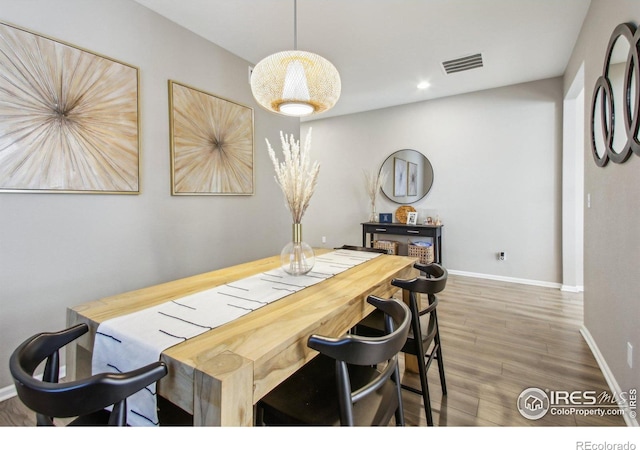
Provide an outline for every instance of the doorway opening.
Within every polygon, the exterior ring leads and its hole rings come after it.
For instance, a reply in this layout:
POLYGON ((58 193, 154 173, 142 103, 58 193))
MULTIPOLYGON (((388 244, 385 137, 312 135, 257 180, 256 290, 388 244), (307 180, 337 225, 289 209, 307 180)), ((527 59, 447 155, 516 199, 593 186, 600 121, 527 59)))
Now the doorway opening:
POLYGON ((584 141, 585 129, 584 102, 584 62, 580 67, 565 97, 563 105, 563 142, 562 175, 562 290, 574 292, 582 292, 584 288, 583 270, 584 266, 584 141))

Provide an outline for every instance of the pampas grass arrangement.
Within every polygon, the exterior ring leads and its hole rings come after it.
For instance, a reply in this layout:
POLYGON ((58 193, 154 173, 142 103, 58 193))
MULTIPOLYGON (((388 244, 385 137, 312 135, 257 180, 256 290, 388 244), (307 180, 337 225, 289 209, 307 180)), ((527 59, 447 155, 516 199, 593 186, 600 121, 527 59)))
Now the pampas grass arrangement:
POLYGON ((310 158, 311 136, 311 127, 307 134, 302 149, 299 141, 295 140, 293 134, 287 136, 280 132, 284 161, 279 162, 267 138, 268 152, 276 173, 275 178, 285 197, 285 202, 292 215, 293 223, 300 224, 316 187, 319 170, 318 161, 311 163, 310 158))
POLYGON ((305 139, 304 147, 300 148, 300 143, 291 135, 287 136, 280 132, 284 161, 279 162, 270 144, 267 139, 268 152, 276 173, 275 178, 285 197, 285 204, 292 214, 293 226, 293 240, 283 248, 281 255, 282 269, 290 275, 298 276, 306 274, 311 270, 315 262, 315 258, 313 250, 309 245, 302 241, 302 227, 301 222, 315 189, 319 171, 319 163, 310 161, 311 133, 311 127, 305 139))
POLYGON ((379 220, 376 216, 376 206, 377 198, 382 186, 386 181, 387 177, 387 172, 383 170, 376 174, 375 171, 369 171, 371 172, 364 171, 365 181, 365 188, 370 200, 370 205, 371 211, 369 221, 372 222, 376 222, 379 220))

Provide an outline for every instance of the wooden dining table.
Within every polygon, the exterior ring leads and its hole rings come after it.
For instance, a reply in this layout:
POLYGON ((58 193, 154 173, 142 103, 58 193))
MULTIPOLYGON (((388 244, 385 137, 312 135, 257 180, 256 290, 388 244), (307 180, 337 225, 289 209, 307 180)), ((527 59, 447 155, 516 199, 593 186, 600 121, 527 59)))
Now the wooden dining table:
MULTIPOLYGON (((340 336, 374 310, 366 301, 368 294, 389 298, 398 290, 389 283, 394 278, 410 278, 418 275, 413 266, 415 258, 392 255, 380 255, 310 287, 290 295, 216 328, 165 350, 159 358, 168 365, 168 375, 157 383, 157 393, 192 415, 195 426, 250 426, 254 424, 254 405, 271 390, 314 357, 318 353, 306 346, 310 334, 340 336)), ((66 355, 67 376, 75 379, 90 375, 93 341, 98 325, 104 321, 280 267, 280 255, 233 266, 81 304, 67 309, 67 326, 87 322, 91 331, 68 347, 66 355)), ((316 249, 318 255, 330 250, 316 249)))

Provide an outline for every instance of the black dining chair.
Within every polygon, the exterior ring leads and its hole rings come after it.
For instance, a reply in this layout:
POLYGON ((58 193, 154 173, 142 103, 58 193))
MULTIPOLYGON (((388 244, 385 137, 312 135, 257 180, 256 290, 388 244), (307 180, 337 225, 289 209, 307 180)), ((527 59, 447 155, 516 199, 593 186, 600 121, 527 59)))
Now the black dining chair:
POLYGON ((9 361, 9 366, 19 398, 26 406, 35 412, 38 426, 55 426, 54 419, 75 418, 68 423, 69 426, 85 425, 94 426, 100 425, 127 426, 127 412, 126 401, 128 397, 164 377, 167 373, 167 366, 162 362, 158 361, 136 370, 123 373, 105 373, 94 375, 88 378, 69 382, 59 382, 59 350, 88 331, 87 324, 79 324, 61 331, 36 334, 19 345, 12 354, 9 361), (34 372, 46 360, 42 381, 34 376, 34 372), (105 408, 112 406, 111 412, 105 408))
POLYGON ((388 252, 387 250, 383 249, 369 247, 365 247, 349 245, 343 245, 343 246, 335 248, 334 250, 350 250, 368 252, 372 253, 376 253, 387 254, 388 252))
MULTIPOLYGON (((423 264, 417 263, 413 266, 421 272, 421 276, 410 280, 394 279, 390 283, 408 293, 409 305, 412 315, 412 322, 411 331, 402 350, 406 354, 414 355, 418 360, 418 369, 421 388, 417 389, 402 383, 402 388, 422 395, 426 417, 427 425, 433 426, 433 419, 427 377, 427 373, 433 361, 436 360, 438 365, 442 394, 447 395, 444 365, 437 315, 438 298, 436 294, 444 290, 448 276, 447 270, 439 264, 423 264), (420 294, 426 295, 429 303, 423 309, 420 304, 420 294)), ((381 334, 383 329, 383 318, 375 311, 356 325, 355 330, 358 334, 374 336, 381 334)))
POLYGON ((257 405, 257 425, 318 425, 367 426, 388 425, 393 417, 397 426, 404 426, 404 420, 397 355, 405 342, 410 328, 410 311, 406 305, 393 299, 387 300, 370 295, 366 300, 382 312, 385 324, 385 332, 379 337, 364 337, 348 334, 335 338, 312 335, 308 340, 308 346, 321 353, 265 396, 257 405))

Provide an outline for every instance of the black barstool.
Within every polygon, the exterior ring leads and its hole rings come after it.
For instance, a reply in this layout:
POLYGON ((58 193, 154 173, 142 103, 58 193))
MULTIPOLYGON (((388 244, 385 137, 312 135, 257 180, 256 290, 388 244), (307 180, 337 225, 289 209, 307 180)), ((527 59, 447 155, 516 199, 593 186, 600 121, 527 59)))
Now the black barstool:
POLYGON ((338 247, 334 249, 337 250, 347 250, 360 251, 374 253, 388 254, 388 251, 384 249, 380 249, 371 247, 365 247, 349 245, 343 245, 342 247, 338 247))
POLYGON ((395 415, 396 426, 404 426, 404 421, 397 356, 406 341, 410 328, 411 313, 407 305, 395 300, 369 296, 366 300, 377 308, 384 320, 386 330, 378 337, 364 337, 348 334, 335 338, 311 335, 307 345, 321 353, 267 394, 257 405, 257 425, 327 425, 360 426, 387 425, 395 415))
MULTIPOLYGON (((403 384, 403 388, 423 396, 427 425, 432 426, 433 422, 427 378, 427 372, 432 362, 437 359, 443 396, 447 394, 444 366, 436 309, 438 304, 437 294, 445 288, 448 275, 446 269, 437 264, 421 264, 417 263, 413 266, 422 272, 421 276, 410 280, 394 279, 392 285, 403 289, 404 296, 408 297, 409 305, 412 315, 412 330, 402 350, 405 354, 413 355, 417 357, 419 375, 421 388, 417 389, 403 384), (428 299, 428 304, 425 308, 421 308, 420 301, 420 294, 425 294, 428 299)), ((356 328, 358 334, 369 335, 378 335, 383 326, 379 313, 375 312, 358 324, 356 328)))

